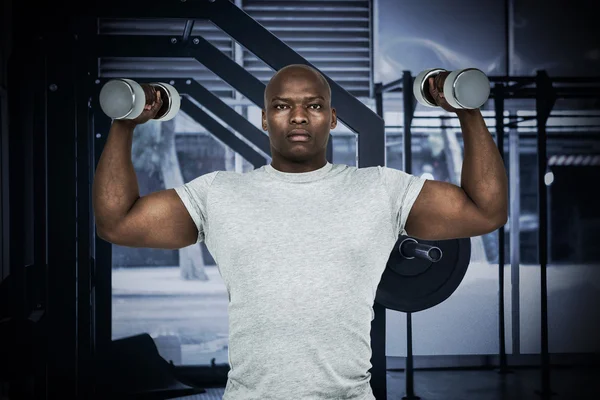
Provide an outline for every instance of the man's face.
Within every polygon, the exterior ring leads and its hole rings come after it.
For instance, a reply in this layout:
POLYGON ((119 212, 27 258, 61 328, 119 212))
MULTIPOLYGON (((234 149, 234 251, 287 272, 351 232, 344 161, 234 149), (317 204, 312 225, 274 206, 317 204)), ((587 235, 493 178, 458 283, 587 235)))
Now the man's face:
POLYGON ((282 72, 271 81, 265 94, 265 108, 262 113, 262 128, 269 132, 273 161, 278 162, 287 160, 300 163, 316 160, 325 159, 326 148, 331 129, 335 128, 337 122, 335 110, 330 107, 330 95, 325 85, 313 71, 302 69, 289 69, 282 72), (309 136, 303 141, 297 141, 293 139, 292 134, 305 134, 309 136))

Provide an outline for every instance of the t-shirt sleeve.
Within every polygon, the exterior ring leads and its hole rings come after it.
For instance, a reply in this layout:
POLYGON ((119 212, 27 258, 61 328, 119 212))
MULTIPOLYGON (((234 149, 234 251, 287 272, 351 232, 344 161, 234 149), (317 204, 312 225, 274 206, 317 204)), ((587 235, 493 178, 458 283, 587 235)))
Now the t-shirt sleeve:
POLYGON ((392 215, 392 221, 394 221, 395 231, 397 235, 406 235, 405 226, 408 217, 413 205, 417 198, 426 180, 425 178, 413 175, 397 169, 386 167, 378 166, 381 178, 390 200, 392 215))
POLYGON ((200 176, 180 186, 173 188, 179 196, 194 222, 198 230, 197 244, 205 240, 205 234, 208 218, 207 209, 208 211, 208 197, 211 185, 219 171, 215 171, 200 176))

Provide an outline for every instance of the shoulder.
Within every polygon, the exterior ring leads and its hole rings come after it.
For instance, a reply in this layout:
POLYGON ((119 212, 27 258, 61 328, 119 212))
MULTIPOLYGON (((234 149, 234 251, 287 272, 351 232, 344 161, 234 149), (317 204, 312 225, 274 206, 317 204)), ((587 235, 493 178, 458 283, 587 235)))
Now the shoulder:
POLYGON ((209 188, 220 173, 224 171, 214 171, 200 175, 193 179, 185 185, 195 189, 209 188))

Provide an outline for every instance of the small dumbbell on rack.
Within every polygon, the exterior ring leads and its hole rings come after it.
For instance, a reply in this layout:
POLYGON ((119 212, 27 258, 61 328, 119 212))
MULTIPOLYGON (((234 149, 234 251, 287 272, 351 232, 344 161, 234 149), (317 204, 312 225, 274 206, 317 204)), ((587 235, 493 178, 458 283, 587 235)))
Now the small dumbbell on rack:
MULTIPOLYGON (((490 83, 488 77, 481 70, 474 68, 468 68, 450 72, 446 77, 441 76, 443 87, 442 91, 447 102, 453 107, 457 109, 476 109, 481 107, 487 100, 490 94, 490 83)), ((439 68, 432 68, 420 72, 416 77, 413 84, 413 91, 417 101, 421 104, 428 107, 439 107, 429 93, 429 78, 430 78, 449 71, 439 68)))
POLYGON ((167 121, 173 118, 180 109, 181 99, 180 95, 176 89, 171 85, 160 82, 144 84, 140 84, 130 79, 114 79, 107 82, 102 88, 99 95, 99 100, 100 106, 104 113, 111 118, 116 119, 135 119, 143 112, 144 106, 152 104, 156 98, 156 92, 159 91, 163 103, 161 107, 157 112, 154 119, 161 121, 167 121))

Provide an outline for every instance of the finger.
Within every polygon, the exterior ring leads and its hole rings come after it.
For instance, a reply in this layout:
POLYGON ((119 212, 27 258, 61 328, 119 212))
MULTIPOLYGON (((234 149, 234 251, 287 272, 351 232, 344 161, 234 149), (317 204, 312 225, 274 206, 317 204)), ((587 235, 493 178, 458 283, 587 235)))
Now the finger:
POLYGON ((429 87, 429 92, 431 96, 435 99, 437 98, 437 92, 434 81, 434 78, 430 77, 429 79, 428 77, 429 87))
POLYGON ((443 98, 441 92, 438 96, 437 101, 438 105, 441 105, 439 106, 444 107, 447 103, 445 99, 443 98))
POLYGON ((447 77, 448 73, 443 74, 445 75, 440 74, 440 77, 438 83, 438 92, 439 92, 441 97, 443 98, 445 97, 443 92, 444 88, 444 80, 441 78, 446 77, 447 77))

